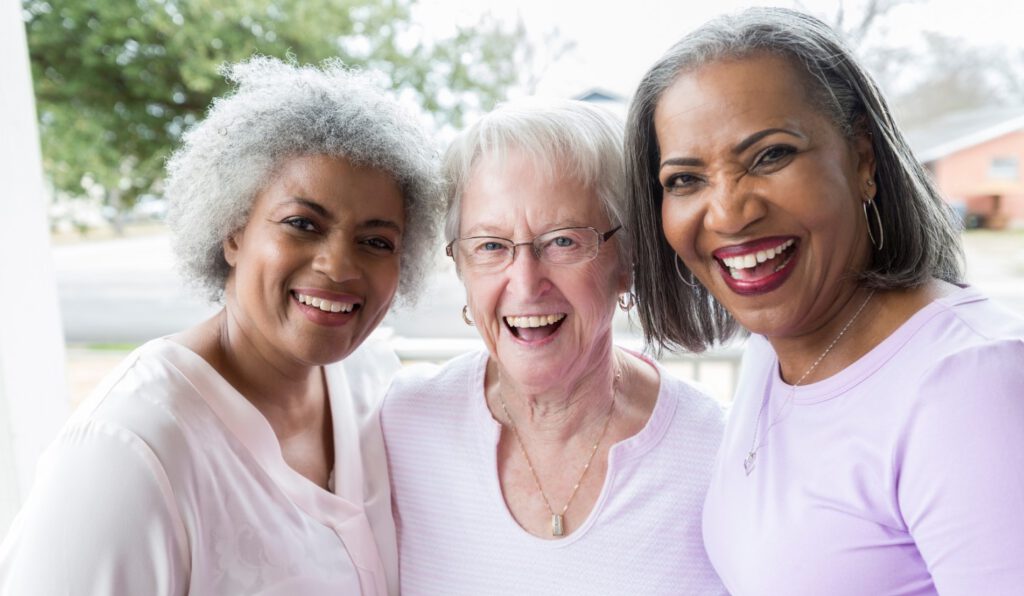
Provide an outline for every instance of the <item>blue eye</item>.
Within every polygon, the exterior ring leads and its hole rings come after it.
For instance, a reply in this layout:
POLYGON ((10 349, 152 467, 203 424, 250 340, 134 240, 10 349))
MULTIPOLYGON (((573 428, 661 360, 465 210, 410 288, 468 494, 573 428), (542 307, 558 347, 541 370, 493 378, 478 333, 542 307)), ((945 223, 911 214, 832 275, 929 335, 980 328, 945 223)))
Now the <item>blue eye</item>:
POLYGON ((567 248, 571 247, 576 243, 573 239, 566 236, 559 236, 552 240, 552 244, 557 247, 562 248, 567 248))
POLYGON ((479 246, 479 250, 487 252, 494 251, 500 251, 505 249, 504 245, 499 242, 490 241, 484 242, 479 246))

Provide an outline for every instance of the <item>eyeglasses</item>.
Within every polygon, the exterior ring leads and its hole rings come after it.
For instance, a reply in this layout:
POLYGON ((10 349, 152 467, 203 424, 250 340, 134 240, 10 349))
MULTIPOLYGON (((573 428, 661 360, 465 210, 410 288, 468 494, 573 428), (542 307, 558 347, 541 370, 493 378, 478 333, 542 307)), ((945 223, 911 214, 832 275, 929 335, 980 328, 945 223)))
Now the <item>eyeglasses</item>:
POLYGON ((449 243, 445 249, 447 256, 451 257, 464 266, 475 269, 489 271, 496 271, 504 269, 514 261, 516 248, 520 246, 530 246, 532 252, 537 259, 548 264, 563 265, 576 264, 592 260, 596 257, 602 243, 611 238, 622 226, 618 226, 603 233, 592 227, 569 227, 550 230, 526 242, 517 243, 505 238, 486 236, 476 236, 460 238, 449 243))

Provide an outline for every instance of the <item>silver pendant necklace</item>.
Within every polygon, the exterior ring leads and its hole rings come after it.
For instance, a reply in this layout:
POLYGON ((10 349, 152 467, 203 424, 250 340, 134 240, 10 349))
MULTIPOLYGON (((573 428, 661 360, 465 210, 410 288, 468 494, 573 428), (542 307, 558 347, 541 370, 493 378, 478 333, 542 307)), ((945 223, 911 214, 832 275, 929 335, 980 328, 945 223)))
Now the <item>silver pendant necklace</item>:
POLYGON ((840 339, 844 335, 859 316, 873 296, 876 291, 872 290, 855 313, 823 352, 792 386, 783 407, 779 410, 780 415, 773 420, 765 431, 762 440, 758 443, 758 437, 761 420, 769 400, 770 388, 766 389, 755 422, 750 450, 743 462, 744 471, 748 477, 755 468, 757 454, 760 449, 765 446, 765 442, 772 428, 782 419, 781 413, 792 401, 795 395, 796 389, 816 368, 820 363, 831 351, 840 339))

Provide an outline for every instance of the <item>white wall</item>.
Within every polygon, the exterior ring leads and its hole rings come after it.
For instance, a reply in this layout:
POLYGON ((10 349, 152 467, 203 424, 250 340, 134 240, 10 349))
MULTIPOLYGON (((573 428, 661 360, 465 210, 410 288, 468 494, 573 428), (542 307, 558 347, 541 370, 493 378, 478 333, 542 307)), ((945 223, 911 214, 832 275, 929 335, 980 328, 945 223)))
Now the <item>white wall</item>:
POLYGON ((45 212, 40 151, 26 40, 19 0, 0 0, 0 349, 0 537, 4 536, 14 515, 30 489, 37 458, 42 450, 53 438, 68 414, 69 404, 64 361, 64 348, 45 212))

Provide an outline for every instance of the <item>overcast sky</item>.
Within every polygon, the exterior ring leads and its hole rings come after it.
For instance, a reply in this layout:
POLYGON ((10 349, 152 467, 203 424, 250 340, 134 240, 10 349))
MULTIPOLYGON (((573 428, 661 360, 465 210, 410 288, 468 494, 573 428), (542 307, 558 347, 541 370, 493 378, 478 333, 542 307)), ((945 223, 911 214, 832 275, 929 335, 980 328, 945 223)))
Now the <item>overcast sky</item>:
MULTIPOLYGON (((687 32, 717 14, 736 11, 748 6, 770 4, 794 7, 796 3, 784 0, 773 2, 743 2, 735 0, 672 1, 634 0, 607 3, 571 0, 423 0, 418 18, 430 30, 440 32, 454 23, 473 24, 485 10, 510 22, 520 17, 533 37, 558 29, 562 40, 575 42, 576 48, 549 66, 537 89, 541 95, 571 96, 596 85, 624 95, 630 94, 643 73, 666 49, 687 32)), ((875 28, 871 43, 918 47, 923 32, 932 31, 962 38, 965 44, 977 45, 1004 44, 1020 48, 1024 42, 1024 21, 1021 8, 1009 0, 922 0, 895 7, 875 28)), ((808 11, 832 23, 840 4, 837 0, 805 0, 799 4, 808 11)), ((862 14, 864 0, 847 1, 843 3, 851 18, 862 14)))

